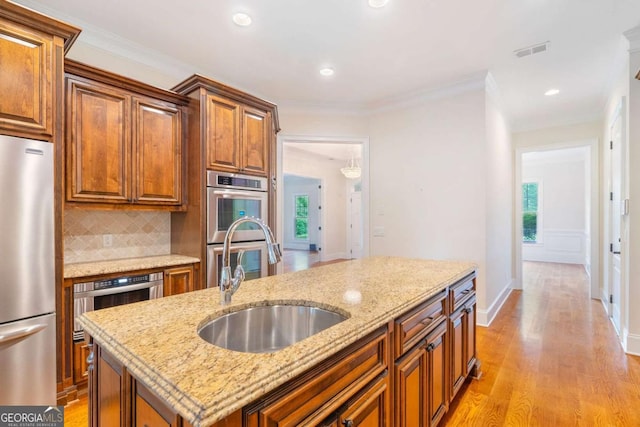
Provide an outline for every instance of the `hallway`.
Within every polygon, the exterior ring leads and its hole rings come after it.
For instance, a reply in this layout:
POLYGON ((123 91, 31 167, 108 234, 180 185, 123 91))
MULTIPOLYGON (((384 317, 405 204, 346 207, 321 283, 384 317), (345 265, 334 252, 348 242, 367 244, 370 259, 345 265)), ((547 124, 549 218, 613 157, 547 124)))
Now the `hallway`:
POLYGON ((523 267, 523 291, 513 291, 493 323, 488 328, 478 327, 477 350, 483 374, 479 381, 472 380, 461 390, 462 398, 455 401, 442 425, 455 426, 640 426, 640 357, 624 355, 614 330, 600 302, 589 298, 588 280, 582 265, 524 262, 523 267))

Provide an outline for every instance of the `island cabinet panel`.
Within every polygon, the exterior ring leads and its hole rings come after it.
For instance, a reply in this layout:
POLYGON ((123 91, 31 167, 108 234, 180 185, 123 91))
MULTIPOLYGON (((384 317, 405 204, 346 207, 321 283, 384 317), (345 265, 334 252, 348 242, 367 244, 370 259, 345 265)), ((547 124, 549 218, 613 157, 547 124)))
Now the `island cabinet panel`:
POLYGON ((131 380, 124 366, 108 353, 97 346, 92 347, 93 352, 91 359, 89 379, 91 388, 95 385, 96 392, 89 395, 90 403, 89 421, 91 425, 103 427, 128 425, 128 417, 130 413, 130 406, 127 392, 131 384, 131 380))
POLYGON ((82 64, 67 60, 65 64, 67 109, 66 114, 66 199, 69 204, 78 207, 102 207, 110 209, 148 209, 183 210, 184 194, 184 135, 183 122, 187 119, 185 110, 188 100, 176 94, 158 89, 82 64))
MULTIPOLYGON (((250 405, 245 412, 245 425, 249 427, 307 425, 321 425, 376 377, 387 372, 388 352, 388 329, 384 327, 355 344, 342 351, 274 392, 254 405, 250 405)), ((378 410, 385 416, 389 410, 388 396, 384 392, 383 407, 378 410)))
POLYGON ((145 387, 142 383, 134 380, 133 386, 135 389, 133 406, 132 411, 134 415, 133 427, 180 427, 183 425, 180 417, 174 412, 160 399, 152 392, 145 387))
POLYGON ((452 401, 469 375, 478 376, 477 370, 476 345, 476 310, 475 277, 471 277, 450 287, 450 307, 451 313, 448 320, 450 338, 450 377, 449 381, 450 399, 452 401))
POLYGON ((376 380, 368 387, 357 395, 340 410, 336 425, 348 427, 385 427, 390 425, 390 406, 388 401, 390 397, 390 391, 388 375, 384 375, 376 380))
POLYGON ((447 346, 447 322, 443 319, 433 327, 429 328, 430 331, 423 340, 395 362, 395 425, 404 427, 419 426, 436 426, 448 408, 448 401, 447 375, 448 371, 447 346))

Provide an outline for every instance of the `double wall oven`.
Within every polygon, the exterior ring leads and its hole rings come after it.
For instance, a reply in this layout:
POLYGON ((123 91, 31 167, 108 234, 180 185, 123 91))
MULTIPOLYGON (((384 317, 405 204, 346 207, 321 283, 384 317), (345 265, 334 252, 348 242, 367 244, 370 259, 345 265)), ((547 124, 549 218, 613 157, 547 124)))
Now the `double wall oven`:
MULTIPOLYGON (((207 287, 218 287, 222 265, 222 256, 224 237, 230 225, 237 219, 244 216, 249 216, 259 218, 267 222, 268 202, 267 178, 213 171, 207 171, 207 287)), ((256 224, 241 224, 235 231, 230 249, 231 253, 231 267, 233 272, 239 259, 244 268, 247 280, 266 276, 268 266, 266 245, 263 233, 256 224)))

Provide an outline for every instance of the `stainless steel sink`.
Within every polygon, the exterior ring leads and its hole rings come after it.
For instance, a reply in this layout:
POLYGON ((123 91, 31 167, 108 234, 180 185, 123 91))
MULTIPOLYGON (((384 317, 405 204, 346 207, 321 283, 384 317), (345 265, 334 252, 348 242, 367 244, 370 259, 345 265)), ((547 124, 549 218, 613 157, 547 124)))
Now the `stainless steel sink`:
POLYGON ((236 351, 252 353, 268 353, 277 351, 322 331, 347 319, 349 317, 339 313, 320 308, 300 305, 267 305, 247 308, 227 314, 209 321, 198 329, 199 336, 206 341, 217 346, 236 351))

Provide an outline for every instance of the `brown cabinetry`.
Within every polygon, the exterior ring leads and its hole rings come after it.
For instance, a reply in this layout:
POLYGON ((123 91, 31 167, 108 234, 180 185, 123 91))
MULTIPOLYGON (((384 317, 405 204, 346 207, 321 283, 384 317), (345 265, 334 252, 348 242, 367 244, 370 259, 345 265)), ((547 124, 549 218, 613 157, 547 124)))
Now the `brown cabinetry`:
POLYGON ((112 279, 116 277, 163 273, 163 282, 162 286, 163 296, 175 295, 191 291, 197 288, 196 277, 200 265, 196 263, 164 269, 166 270, 152 269, 122 272, 106 275, 74 278, 65 280, 64 285, 65 292, 63 316, 63 337, 62 350, 60 354, 64 366, 69 366, 64 372, 69 372, 64 382, 66 388, 74 390, 72 394, 75 397, 76 389, 86 386, 88 376, 88 361, 90 347, 84 340, 78 341, 73 341, 73 333, 74 305, 73 294, 74 284, 112 279))
POLYGON ((450 399, 453 399, 468 376, 475 375, 477 361, 476 356, 476 311, 475 278, 469 278, 458 283, 450 288, 450 300, 449 333, 451 337, 450 352, 450 399))
POLYGON ((57 101, 62 95, 62 76, 63 56, 81 30, 6 1, 0 1, 0 133, 43 140, 53 141, 56 123, 62 112, 57 101))
POLYGON ((194 270, 193 266, 184 266, 165 270, 165 276, 163 284, 163 295, 165 296, 176 295, 194 290, 195 286, 194 280, 195 280, 194 270))
MULTIPOLYGON (((380 374, 386 373, 387 367, 388 338, 386 328, 383 328, 344 350, 276 391, 256 404, 246 410, 246 427, 300 425, 317 425, 325 422, 355 395, 380 374)), ((389 410, 387 393, 381 393, 383 398, 381 412, 385 417, 389 410)))
POLYGON ((146 86, 72 61, 66 61, 67 124, 66 137, 66 197, 68 202, 90 203, 115 207, 166 207, 170 209, 180 209, 183 201, 183 125, 187 100, 175 94, 146 86))
POLYGON ((206 132, 207 160, 207 168, 221 171, 240 172, 258 175, 267 176, 268 172, 268 162, 271 138, 271 112, 251 107, 224 97, 207 93, 206 98, 205 120, 206 132))
POLYGON ((394 391, 395 401, 395 425, 405 427, 436 426, 448 408, 448 384, 447 379, 448 367, 446 310, 447 294, 445 290, 399 318, 395 323, 396 346, 395 381, 394 391))

